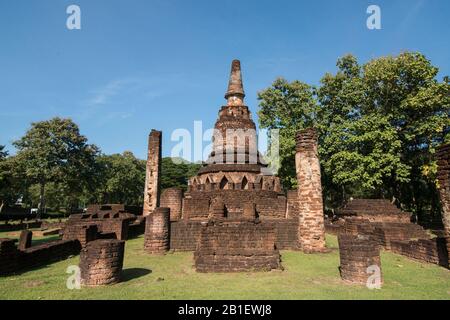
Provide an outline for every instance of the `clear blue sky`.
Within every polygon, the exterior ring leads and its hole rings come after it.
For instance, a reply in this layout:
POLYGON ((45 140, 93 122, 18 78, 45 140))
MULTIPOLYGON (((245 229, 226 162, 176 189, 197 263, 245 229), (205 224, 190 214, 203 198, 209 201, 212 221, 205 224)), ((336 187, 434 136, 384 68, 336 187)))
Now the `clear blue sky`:
POLYGON ((231 59, 238 58, 242 63, 247 102, 257 121, 257 91, 269 86, 278 75, 291 80, 298 79, 316 85, 325 72, 334 72, 337 58, 347 53, 353 53, 363 62, 375 57, 397 54, 406 50, 422 51, 440 70, 440 77, 450 74, 450 0, 355 0, 335 1, 211 0, 70 0, 1 0, 0 5, 0 142, 13 152, 11 142, 24 134, 31 122, 48 119, 54 116, 70 117, 79 124, 82 133, 106 153, 115 153, 130 150, 141 158, 146 158, 147 136, 152 127, 163 131, 163 154, 168 155, 174 143, 170 141, 170 133, 177 128, 193 129, 193 121, 202 120, 205 127, 213 127, 219 107, 223 105, 231 59), (81 7, 82 30, 66 29, 66 7, 74 3, 81 7), (382 12, 382 30, 366 29, 367 7, 371 4, 380 5, 382 12))

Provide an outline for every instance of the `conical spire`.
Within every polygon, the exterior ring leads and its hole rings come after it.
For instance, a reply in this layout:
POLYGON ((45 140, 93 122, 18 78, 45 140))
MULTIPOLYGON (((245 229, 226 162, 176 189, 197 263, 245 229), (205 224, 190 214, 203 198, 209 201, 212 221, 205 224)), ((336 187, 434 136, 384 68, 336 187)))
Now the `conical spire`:
POLYGON ((233 105, 242 104, 245 96, 242 79, 240 60, 232 60, 231 72, 228 87, 225 97, 228 101, 228 105, 233 105))

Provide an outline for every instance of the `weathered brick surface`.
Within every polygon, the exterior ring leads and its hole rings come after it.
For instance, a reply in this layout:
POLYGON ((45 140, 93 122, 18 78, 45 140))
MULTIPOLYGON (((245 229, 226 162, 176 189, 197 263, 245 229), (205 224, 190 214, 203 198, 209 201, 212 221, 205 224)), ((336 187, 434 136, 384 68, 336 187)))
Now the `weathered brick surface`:
POLYGON ((12 239, 0 239, 0 275, 6 275, 36 267, 42 266, 47 264, 65 259, 80 252, 81 248, 80 243, 76 240, 66 240, 54 241, 31 247, 21 250, 18 249, 15 244, 16 241, 12 239))
POLYGON ((281 268, 279 251, 275 247, 276 234, 273 226, 253 221, 244 221, 214 220, 203 226, 197 249, 194 254, 195 265, 197 272, 231 272, 254 271, 266 271, 281 268))
POLYGON ((144 247, 145 251, 151 254, 163 254, 169 250, 170 240, 170 208, 156 208, 150 215, 146 217, 146 227, 145 232, 144 247))
POLYGON ((80 257, 81 284, 85 286, 96 286, 113 284, 120 282, 124 256, 125 241, 110 239, 105 240, 98 240, 90 242, 87 245, 81 252, 80 257))
POLYGON ((170 221, 177 221, 181 219, 182 213, 182 208, 183 190, 179 188, 168 188, 163 191, 161 195, 160 206, 170 208, 170 221))
POLYGON ((143 215, 147 216, 155 209, 160 205, 160 190, 161 168, 161 154, 162 132, 154 130, 152 130, 149 136, 148 149, 148 156, 146 168, 146 174, 144 196, 143 215))
POLYGON ((317 134, 315 130, 311 128, 299 132, 296 137, 296 169, 298 185, 299 226, 299 246, 305 253, 321 252, 325 250, 325 231, 322 192, 320 166, 317 148, 317 134))
POLYGON ((298 192, 298 190, 297 189, 293 190, 288 190, 287 193, 287 217, 290 218, 298 218, 299 214, 298 192))
POLYGON ((80 245, 84 248, 88 242, 92 241, 97 239, 98 235, 97 236, 98 230, 98 225, 95 223, 80 222, 78 223, 74 222, 68 223, 64 229, 62 240, 75 240, 79 241, 80 245))
POLYGON ((450 144, 445 144, 438 149, 437 155, 438 171, 437 175, 439 187, 439 192, 442 210, 442 220, 444 227, 447 240, 447 252, 449 253, 448 260, 450 264, 450 144))
POLYGON ((347 203, 344 207, 336 211, 338 217, 356 216, 370 221, 371 222, 386 222, 409 223, 411 218, 411 213, 403 212, 387 199, 353 199, 347 203))
POLYGON ((445 238, 437 238, 433 239, 423 239, 408 241, 402 241, 394 240, 390 242, 390 248, 392 252, 403 255, 416 260, 429 263, 437 264, 441 266, 448 267, 448 256, 445 238))
POLYGON ((367 268, 371 266, 377 266, 381 269, 380 250, 378 244, 368 236, 346 234, 342 234, 338 236, 340 259, 340 270, 341 278, 346 281, 366 285, 368 279, 371 274, 367 272, 367 268))
POLYGON ((32 246, 32 232, 28 230, 22 230, 21 234, 20 235, 18 247, 19 250, 24 250, 32 246))

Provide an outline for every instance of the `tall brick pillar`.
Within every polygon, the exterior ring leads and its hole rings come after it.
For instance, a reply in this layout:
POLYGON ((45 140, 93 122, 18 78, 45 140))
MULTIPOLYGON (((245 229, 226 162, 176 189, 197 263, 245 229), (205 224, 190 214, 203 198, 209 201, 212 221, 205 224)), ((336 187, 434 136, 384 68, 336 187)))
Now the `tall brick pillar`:
POLYGON ((442 210, 442 218, 445 230, 448 257, 450 265, 450 144, 447 144, 440 147, 437 152, 438 174, 439 192, 442 210))
POLYGON ((148 216, 153 210, 159 206, 160 196, 160 186, 161 164, 161 150, 162 132, 154 130, 152 130, 149 136, 148 149, 148 156, 146 168, 146 174, 145 185, 144 198, 143 215, 148 216))
POLYGON ((320 165, 318 155, 318 141, 315 129, 309 128, 298 132, 296 138, 296 170, 298 185, 299 228, 298 232, 299 246, 305 253, 322 252, 325 250, 325 234, 322 191, 320 165))

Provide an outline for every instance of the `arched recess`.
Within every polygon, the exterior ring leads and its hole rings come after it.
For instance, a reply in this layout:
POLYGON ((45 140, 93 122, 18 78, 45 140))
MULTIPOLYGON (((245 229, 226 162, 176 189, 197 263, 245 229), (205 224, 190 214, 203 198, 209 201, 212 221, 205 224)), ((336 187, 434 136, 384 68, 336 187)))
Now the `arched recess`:
POLYGON ((225 190, 228 189, 228 182, 229 182, 227 178, 224 175, 220 182, 220 188, 221 190, 225 190))
POLYGON ((246 176, 244 176, 241 183, 241 189, 244 190, 248 190, 249 186, 248 180, 246 176))

